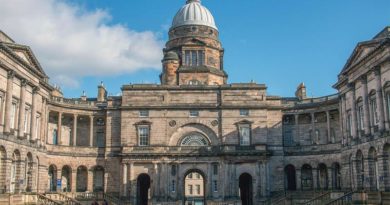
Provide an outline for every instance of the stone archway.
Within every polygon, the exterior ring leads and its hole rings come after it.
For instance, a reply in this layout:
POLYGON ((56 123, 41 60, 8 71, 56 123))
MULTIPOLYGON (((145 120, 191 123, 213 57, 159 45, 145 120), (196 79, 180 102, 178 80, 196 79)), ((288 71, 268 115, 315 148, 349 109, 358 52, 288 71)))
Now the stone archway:
POLYGON ((285 168, 285 172, 286 186, 286 190, 296 190, 296 170, 294 166, 292 165, 287 165, 285 168))
POLYGON ((76 192, 85 192, 87 191, 88 177, 88 171, 86 167, 84 166, 80 166, 77 168, 76 183, 76 192))
POLYGON ((206 183, 207 185, 206 179, 207 179, 205 174, 200 170, 196 169, 192 169, 187 171, 184 175, 183 180, 184 178, 183 189, 183 204, 186 205, 206 205, 207 201, 206 200, 206 189, 207 191, 206 183))
POLYGON ((370 190, 375 191, 379 190, 378 189, 378 183, 377 172, 378 168, 377 167, 378 165, 377 160, 378 162, 377 153, 374 147, 372 147, 369 149, 368 158, 368 164, 369 178, 370 190))
POLYGON ((328 170, 326 165, 322 163, 318 165, 318 188, 324 190, 328 189, 328 170))
POLYGON ((149 203, 149 192, 151 184, 151 180, 149 175, 147 174, 140 174, 137 178, 137 197, 136 195, 137 203, 135 204, 140 205, 148 205, 149 203))
POLYGON ((49 191, 52 192, 56 192, 57 190, 57 167, 54 165, 50 165, 48 170, 49 182, 49 191))
POLYGON ((247 173, 244 173, 240 175, 239 180, 239 184, 241 203, 243 205, 253 205, 253 180, 251 175, 247 173))

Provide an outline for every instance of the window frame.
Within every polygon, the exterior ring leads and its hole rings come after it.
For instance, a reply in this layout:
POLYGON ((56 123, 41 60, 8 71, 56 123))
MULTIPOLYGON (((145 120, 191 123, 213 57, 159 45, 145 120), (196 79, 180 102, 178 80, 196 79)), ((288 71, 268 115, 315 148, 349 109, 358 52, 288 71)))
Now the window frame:
POLYGON ((251 114, 250 113, 249 109, 240 109, 239 112, 240 116, 247 117, 251 114))
POLYGON ((239 146, 251 146, 252 144, 252 122, 247 121, 243 121, 238 123, 237 124, 238 140, 238 142, 239 146), (243 136, 240 134, 242 134, 241 129, 243 128, 247 128, 249 131, 248 142, 247 144, 241 143, 245 140, 242 140, 243 136))
POLYGON ((189 117, 194 118, 195 118, 199 117, 200 113, 200 111, 198 110, 190 110, 189 113, 189 117), (196 113, 195 115, 193 114, 196 113))
POLYGON ((150 115, 149 110, 139 110, 139 117, 144 118, 145 118, 149 117, 149 113, 150 115))
POLYGON ((137 125, 137 136, 138 146, 142 147, 146 147, 150 146, 150 140, 151 130, 150 128, 151 126, 147 124, 139 124, 141 125, 137 125), (148 131, 147 140, 147 144, 141 144, 144 142, 146 142, 142 140, 145 140, 140 138, 144 137, 145 139, 145 136, 141 136, 141 129, 146 129, 148 131))

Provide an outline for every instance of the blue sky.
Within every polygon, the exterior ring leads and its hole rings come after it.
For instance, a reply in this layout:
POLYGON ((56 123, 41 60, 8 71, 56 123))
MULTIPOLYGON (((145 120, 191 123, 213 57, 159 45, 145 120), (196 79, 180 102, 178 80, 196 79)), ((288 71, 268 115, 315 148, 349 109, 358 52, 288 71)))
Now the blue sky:
MULTIPOLYGON (((331 86, 336 82, 338 74, 358 42, 371 39, 386 26, 390 24, 390 0, 247 0, 203 0, 202 2, 213 14, 220 32, 220 38, 225 49, 225 68, 229 75, 229 83, 254 81, 258 83, 265 83, 268 87, 268 95, 293 96, 297 85, 304 81, 308 88, 308 96, 321 96, 335 93, 331 86)), ((184 4, 185 0, 73 0, 64 2, 68 5, 82 9, 82 13, 94 12, 102 10, 111 17, 101 23, 111 26, 119 25, 135 32, 151 31, 161 44, 167 40, 167 33, 173 17, 179 8, 184 4)), ((62 86, 65 96, 72 97, 80 96, 84 89, 91 98, 96 95, 96 88, 100 81, 104 81, 109 93, 116 94, 120 92, 121 85, 131 83, 158 83, 161 66, 151 66, 146 65, 135 71, 114 73, 106 77, 102 75, 94 75, 94 69, 90 68, 76 80, 80 83, 76 86, 62 86)))

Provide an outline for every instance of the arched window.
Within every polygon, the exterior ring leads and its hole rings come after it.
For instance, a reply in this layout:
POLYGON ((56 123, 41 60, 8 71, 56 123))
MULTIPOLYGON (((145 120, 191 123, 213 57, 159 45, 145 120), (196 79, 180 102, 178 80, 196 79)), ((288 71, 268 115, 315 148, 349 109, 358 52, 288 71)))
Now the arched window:
POLYGON ((209 142, 207 138, 202 135, 198 133, 193 133, 188 135, 183 138, 180 144, 182 146, 208 146, 209 144, 209 142))

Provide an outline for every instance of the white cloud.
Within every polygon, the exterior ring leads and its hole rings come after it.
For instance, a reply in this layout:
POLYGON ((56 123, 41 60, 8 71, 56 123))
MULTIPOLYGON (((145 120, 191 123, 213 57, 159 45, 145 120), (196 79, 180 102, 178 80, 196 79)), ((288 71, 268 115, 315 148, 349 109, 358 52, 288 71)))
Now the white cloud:
POLYGON ((80 84, 75 80, 85 76, 119 75, 143 69, 151 68, 160 69, 163 43, 157 34, 149 31, 138 32, 119 24, 110 24, 111 17, 108 12, 102 10, 88 11, 77 5, 58 0, 0 0, 0 28, 17 42, 31 47, 40 62, 53 81, 64 86, 76 87, 80 84))

